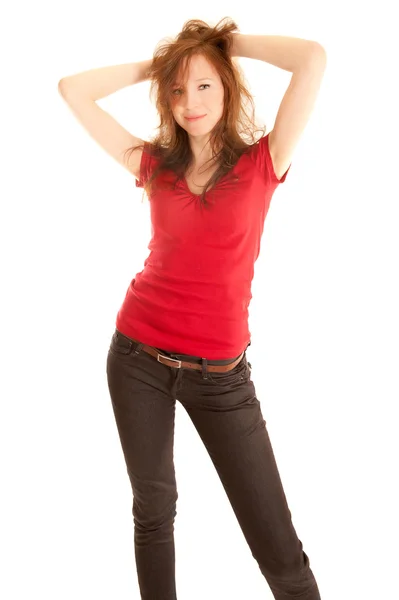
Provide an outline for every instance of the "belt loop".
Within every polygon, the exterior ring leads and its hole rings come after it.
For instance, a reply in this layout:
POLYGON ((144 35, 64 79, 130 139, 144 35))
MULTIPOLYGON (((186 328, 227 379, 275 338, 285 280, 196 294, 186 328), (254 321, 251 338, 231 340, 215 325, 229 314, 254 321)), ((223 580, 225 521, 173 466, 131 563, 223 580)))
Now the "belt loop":
POLYGON ((138 343, 138 344, 134 351, 138 356, 141 351, 144 345, 143 343, 138 343))
POLYGON ((207 360, 206 358, 202 358, 202 375, 203 379, 208 379, 207 364, 207 360))

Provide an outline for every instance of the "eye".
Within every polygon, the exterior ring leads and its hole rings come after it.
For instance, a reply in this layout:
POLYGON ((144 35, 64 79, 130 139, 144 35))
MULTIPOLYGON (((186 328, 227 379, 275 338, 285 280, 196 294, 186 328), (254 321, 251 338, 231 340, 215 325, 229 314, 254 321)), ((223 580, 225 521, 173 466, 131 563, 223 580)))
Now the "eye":
MULTIPOLYGON (((178 95, 174 92, 181 92, 181 89, 176 89, 172 91, 173 96, 174 95, 178 95)), ((202 84, 198 87, 204 87, 204 86, 208 88, 210 87, 210 84, 202 84)))

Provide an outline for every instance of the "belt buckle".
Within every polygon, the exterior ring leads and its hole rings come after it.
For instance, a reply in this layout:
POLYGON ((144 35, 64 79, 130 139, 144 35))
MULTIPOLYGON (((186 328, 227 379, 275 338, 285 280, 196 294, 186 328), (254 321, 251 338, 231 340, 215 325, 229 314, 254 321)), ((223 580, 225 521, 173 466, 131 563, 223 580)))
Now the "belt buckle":
MULTIPOLYGON (((179 363, 177 367, 175 368, 181 368, 181 365, 182 361, 180 360, 171 358, 166 356, 159 353, 158 352, 157 361, 160 362, 160 357, 162 357, 165 359, 170 361, 179 363)), ((165 364, 163 363, 162 363, 160 364, 165 364)), ((167 364, 166 366, 168 366, 167 364)))

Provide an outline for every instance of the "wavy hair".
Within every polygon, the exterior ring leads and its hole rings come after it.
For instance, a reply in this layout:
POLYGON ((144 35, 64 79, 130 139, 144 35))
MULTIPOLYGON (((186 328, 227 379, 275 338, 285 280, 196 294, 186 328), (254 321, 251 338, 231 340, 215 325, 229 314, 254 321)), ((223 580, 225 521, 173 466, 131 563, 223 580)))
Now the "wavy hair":
MULTIPOLYGON (((255 142, 255 132, 260 130, 265 134, 265 127, 257 127, 255 120, 255 109, 253 99, 245 84, 245 77, 240 67, 232 61, 231 53, 234 37, 233 32, 238 30, 236 23, 228 17, 224 17, 214 27, 198 19, 188 20, 176 38, 164 38, 156 47, 147 77, 151 80, 150 97, 152 102, 155 94, 155 104, 159 117, 158 133, 149 140, 152 146, 151 153, 160 159, 159 163, 144 186, 144 190, 147 194, 156 187, 155 179, 161 171, 171 170, 177 177, 176 181, 183 178, 188 168, 192 165, 194 157, 190 146, 188 134, 176 121, 171 110, 173 83, 181 71, 184 77, 188 69, 190 58, 194 55, 203 55, 214 67, 220 76, 224 89, 224 106, 222 116, 211 131, 209 141, 213 157, 211 161, 219 165, 205 185, 200 196, 200 204, 206 207, 207 203, 205 196, 207 189, 215 185, 217 181, 230 171, 242 154, 247 153, 255 142)), ((131 154, 136 148, 145 148, 143 144, 126 149, 131 154)))

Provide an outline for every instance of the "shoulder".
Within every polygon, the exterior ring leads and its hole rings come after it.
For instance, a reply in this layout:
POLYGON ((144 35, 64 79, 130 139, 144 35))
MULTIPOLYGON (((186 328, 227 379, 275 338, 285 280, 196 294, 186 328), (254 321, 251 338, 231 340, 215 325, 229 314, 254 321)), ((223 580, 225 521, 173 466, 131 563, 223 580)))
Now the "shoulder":
POLYGON ((268 182, 278 184, 284 182, 290 167, 290 164, 286 165, 286 161, 279 160, 276 154, 273 139, 273 130, 264 135, 253 144, 249 154, 257 168, 268 182))

